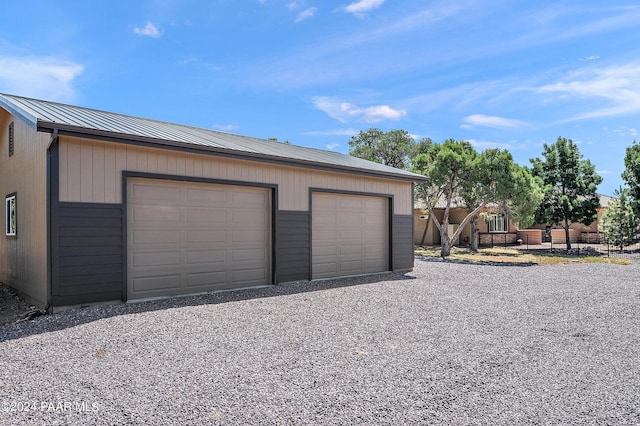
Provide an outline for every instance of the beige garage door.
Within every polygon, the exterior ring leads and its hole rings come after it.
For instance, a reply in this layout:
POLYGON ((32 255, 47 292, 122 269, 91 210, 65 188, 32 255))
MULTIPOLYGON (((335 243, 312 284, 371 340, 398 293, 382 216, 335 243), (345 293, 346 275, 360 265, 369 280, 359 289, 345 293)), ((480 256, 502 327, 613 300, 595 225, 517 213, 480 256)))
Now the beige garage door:
POLYGON ((238 186, 134 178, 127 181, 127 214, 128 298, 135 298, 168 295, 269 284, 271 280, 270 254, 271 240, 270 222, 271 200, 269 189, 238 186))
POLYGON ((327 193, 314 193, 312 197, 312 275, 313 279, 389 271, 389 247, 388 198, 327 193))

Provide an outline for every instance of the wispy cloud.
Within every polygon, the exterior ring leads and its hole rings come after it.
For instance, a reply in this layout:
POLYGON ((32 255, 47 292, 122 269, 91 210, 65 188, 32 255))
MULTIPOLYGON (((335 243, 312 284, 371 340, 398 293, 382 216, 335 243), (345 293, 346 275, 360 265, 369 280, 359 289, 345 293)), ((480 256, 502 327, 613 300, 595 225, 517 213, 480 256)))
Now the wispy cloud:
POLYGON ((526 127, 529 125, 522 121, 514 119, 500 117, 498 116, 489 116, 481 114, 474 114, 464 118, 463 123, 460 127, 468 129, 475 127, 507 128, 519 128, 526 127))
POLYGON ((362 16, 368 12, 376 8, 381 6, 386 0, 361 0, 350 4, 343 8, 345 12, 353 14, 357 16, 362 16))
POLYGON ((510 151, 523 149, 527 148, 526 144, 503 143, 491 141, 482 141, 474 139, 468 139, 468 143, 469 142, 476 148, 482 150, 489 149, 493 148, 506 149, 510 151))
POLYGON ((615 172, 608 170, 597 170, 596 173, 600 175, 607 175, 615 173, 615 172))
POLYGON ((295 21, 297 23, 307 19, 313 17, 317 11, 317 7, 310 7, 300 12, 297 17, 295 21))
POLYGON ((0 91, 26 96, 30 96, 49 100, 69 102, 75 100, 76 90, 72 82, 84 71, 84 66, 73 62, 50 57, 29 56, 23 57, 0 56, 0 91))
POLYGON ((560 97, 576 100, 599 100, 608 102, 607 106, 573 116, 563 121, 570 121, 628 114, 640 112, 640 63, 628 63, 630 64, 619 65, 602 68, 586 68, 574 72, 560 81, 539 87, 538 91, 544 94, 553 93, 560 97))
POLYGON ((406 115, 406 111, 402 109, 394 109, 386 105, 382 105, 366 107, 360 107, 347 102, 343 102, 327 97, 314 97, 313 102, 315 107, 323 111, 333 118, 344 123, 353 119, 370 123, 388 120, 398 121, 406 115))
POLYGON ((214 124, 212 127, 217 130, 224 131, 231 131, 239 128, 239 126, 231 124, 214 124))
POLYGON ((135 34, 151 37, 154 38, 158 38, 162 35, 162 31, 155 25, 151 21, 147 21, 144 27, 140 28, 135 26, 133 30, 135 34))
POLYGON ((340 144, 334 143, 330 144, 325 145, 328 150, 332 150, 332 151, 340 147, 340 144))
POLYGON ((302 134, 313 136, 353 136, 358 134, 359 130, 351 128, 346 129, 327 130, 323 131, 311 131, 305 132, 302 134))

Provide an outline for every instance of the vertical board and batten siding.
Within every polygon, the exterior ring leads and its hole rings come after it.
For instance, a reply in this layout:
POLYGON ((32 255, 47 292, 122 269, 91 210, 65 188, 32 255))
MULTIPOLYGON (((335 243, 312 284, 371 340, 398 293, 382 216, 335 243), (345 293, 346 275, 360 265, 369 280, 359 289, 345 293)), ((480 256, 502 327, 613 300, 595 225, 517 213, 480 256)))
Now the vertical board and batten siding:
POLYGON ((413 210, 411 182, 377 178, 355 174, 328 172, 311 168, 295 167, 256 161, 249 161, 175 151, 87 140, 69 137, 60 137, 60 202, 122 203, 122 170, 156 174, 197 177, 278 185, 278 209, 284 211, 309 211, 308 191, 310 187, 394 195, 394 215, 411 215, 413 210))
POLYGON ((15 238, 5 236, 4 229, 0 235, 0 282, 10 285, 42 307, 47 304, 47 176, 47 151, 50 135, 39 133, 25 121, 0 108, 0 198, 3 205, 0 215, 3 229, 6 222, 6 210, 4 206, 5 196, 16 192, 17 234, 15 238), (9 156, 8 126, 14 122, 14 154, 9 156))

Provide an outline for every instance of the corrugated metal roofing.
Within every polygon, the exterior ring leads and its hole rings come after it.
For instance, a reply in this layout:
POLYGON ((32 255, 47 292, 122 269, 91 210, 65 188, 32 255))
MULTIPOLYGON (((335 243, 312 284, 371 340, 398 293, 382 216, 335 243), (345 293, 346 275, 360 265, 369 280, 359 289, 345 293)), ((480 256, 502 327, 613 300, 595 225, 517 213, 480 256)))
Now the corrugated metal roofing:
POLYGON ((151 144, 170 145, 254 158, 261 158, 279 162, 318 166, 335 169, 392 177, 416 181, 426 180, 423 176, 380 164, 334 152, 227 133, 213 130, 159 121, 75 106, 5 94, 0 94, 0 105, 11 112, 22 116, 39 130, 50 131, 54 129, 86 136, 102 136, 125 140, 130 139, 151 144))

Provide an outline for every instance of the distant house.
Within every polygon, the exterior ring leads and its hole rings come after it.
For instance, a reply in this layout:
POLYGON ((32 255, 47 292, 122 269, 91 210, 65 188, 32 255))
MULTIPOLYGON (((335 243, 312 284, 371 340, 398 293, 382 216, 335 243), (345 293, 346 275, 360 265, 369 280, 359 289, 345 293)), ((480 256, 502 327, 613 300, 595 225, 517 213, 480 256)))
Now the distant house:
MULTIPOLYGON (((480 235, 480 245, 501 244, 513 244, 517 239, 516 233, 517 228, 511 221, 507 215, 496 209, 489 207, 483 210, 484 215, 477 221, 480 235)), ((414 244, 420 245, 424 234, 424 245, 440 245, 440 234, 437 227, 427 213, 426 205, 417 201, 414 205, 414 244), (427 222, 429 222, 426 235, 427 222)), ((456 231, 459 225, 468 214, 469 210, 460 199, 454 199, 449 214, 449 235, 456 231)), ((454 246, 466 246, 470 244, 471 238, 471 227, 468 222, 464 227, 458 239, 454 242, 454 246)), ((439 200, 434 207, 434 212, 440 223, 442 222, 446 205, 444 200, 439 200)))
MULTIPOLYGON (((521 230, 509 218, 508 214, 502 213, 495 209, 486 208, 484 217, 478 220, 480 236, 480 245, 514 244, 519 240, 533 244, 539 244, 544 242, 565 243, 564 229, 560 226, 551 226, 547 224, 535 224, 525 230, 521 230)), ((414 202, 414 244, 420 245, 424 234, 424 245, 440 245, 440 234, 432 219, 427 214, 426 206, 420 202, 414 202), (428 222, 430 221, 426 235, 424 232, 428 222)), ((605 208, 613 198, 605 195, 600 195, 601 208, 597 209, 597 220, 588 226, 576 223, 570 225, 570 237, 572 242, 599 243, 603 237, 598 230, 598 225, 605 208)), ((450 212, 450 236, 470 211, 461 200, 454 200, 450 212)), ((458 240, 453 243, 457 246, 465 246, 469 245, 471 234, 470 224, 466 224, 458 240)), ((443 218, 445 207, 444 201, 440 200, 434 207, 435 214, 440 222, 443 218)))
MULTIPOLYGON (((570 238, 572 242, 598 243, 602 241, 602 234, 598 231, 598 226, 605 209, 614 198, 606 195, 599 194, 601 207, 597 211, 597 219, 592 223, 588 225, 577 223, 570 224, 570 238)), ((548 224, 533 224, 530 228, 535 229, 539 229, 543 231, 542 238, 542 242, 565 243, 565 234, 564 230, 560 225, 552 226, 548 224)))
POLYGON ((0 281, 12 286, 36 304, 49 307, 156 297, 385 271, 412 270, 413 264, 412 228, 413 182, 426 179, 422 176, 342 154, 204 129, 16 96, 0 94, 0 191, 5 197, 5 237, 0 239, 0 281))

